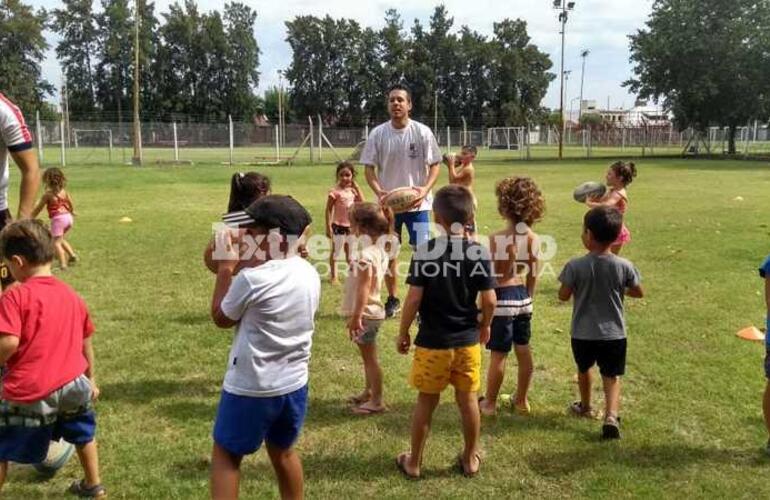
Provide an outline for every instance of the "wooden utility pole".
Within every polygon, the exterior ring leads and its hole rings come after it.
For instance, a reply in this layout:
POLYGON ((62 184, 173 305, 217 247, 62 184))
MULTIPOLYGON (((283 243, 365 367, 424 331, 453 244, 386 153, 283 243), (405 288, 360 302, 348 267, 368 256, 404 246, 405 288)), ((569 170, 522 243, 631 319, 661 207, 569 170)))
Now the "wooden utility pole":
POLYGON ((142 155, 141 128, 139 110, 140 99, 139 98, 140 81, 139 60, 139 37, 140 15, 138 4, 139 0, 135 0, 135 18, 134 41, 134 64, 133 101, 133 151, 132 164, 137 166, 142 165, 142 155))

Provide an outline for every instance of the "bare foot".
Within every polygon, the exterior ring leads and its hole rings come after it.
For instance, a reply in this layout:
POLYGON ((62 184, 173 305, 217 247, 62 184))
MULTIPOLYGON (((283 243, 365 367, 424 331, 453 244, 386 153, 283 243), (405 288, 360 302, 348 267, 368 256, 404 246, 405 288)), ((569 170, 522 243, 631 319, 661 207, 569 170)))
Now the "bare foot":
POLYGON ((379 414, 386 411, 385 405, 381 404, 375 404, 370 401, 357 406, 353 407, 352 412, 357 415, 363 415, 363 416, 379 414))
POLYGON ((496 412, 496 405, 491 403, 485 398, 480 398, 479 403, 479 409, 482 415, 487 416, 495 416, 496 412))
POLYGON ((396 461, 397 466, 400 471, 409 479, 420 479, 420 471, 419 467, 414 467, 411 463, 411 454, 408 452, 403 452, 397 456, 396 461))
POLYGON ((371 394, 368 390, 364 390, 362 393, 349 397, 347 401, 349 404, 356 405, 360 405, 367 402, 371 399, 371 394))

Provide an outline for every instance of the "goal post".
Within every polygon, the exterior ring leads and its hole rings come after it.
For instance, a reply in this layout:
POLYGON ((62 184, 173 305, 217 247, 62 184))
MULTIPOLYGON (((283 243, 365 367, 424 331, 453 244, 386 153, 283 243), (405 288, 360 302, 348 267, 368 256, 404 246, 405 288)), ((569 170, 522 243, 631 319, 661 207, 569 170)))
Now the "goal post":
POLYGON ((112 162, 113 146, 113 135, 111 129, 80 129, 72 128, 73 140, 73 146, 75 149, 82 148, 107 148, 109 161, 112 162))
POLYGON ((492 149, 521 150, 525 144, 524 134, 526 129, 523 127, 492 127, 487 130, 487 148, 492 149))

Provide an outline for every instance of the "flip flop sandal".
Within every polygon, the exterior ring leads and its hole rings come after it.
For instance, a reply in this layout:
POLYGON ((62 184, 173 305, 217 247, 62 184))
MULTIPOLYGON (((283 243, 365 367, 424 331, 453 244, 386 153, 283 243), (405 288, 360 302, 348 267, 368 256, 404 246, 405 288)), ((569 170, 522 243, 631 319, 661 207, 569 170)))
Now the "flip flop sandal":
POLYGON ((396 464, 400 472, 409 480, 419 480, 421 475, 414 475, 408 472, 405 467, 404 463, 408 454, 406 453, 402 453, 396 457, 396 464))
POLYGON ((352 413, 356 415, 367 416, 381 414, 386 412, 387 408, 385 407, 378 409, 369 408, 361 406, 358 406, 351 409, 352 413))
POLYGON ((68 490, 71 493, 83 498, 105 498, 107 495, 106 489, 100 484, 95 485, 89 488, 85 484, 85 480, 80 480, 72 483, 68 490))
POLYGON ((463 461, 462 454, 458 454, 456 464, 460 472, 463 476, 467 478, 471 478, 475 477, 479 473, 482 461, 479 453, 477 453, 472 456, 478 461, 479 466, 476 471, 470 471, 466 470, 463 461))
POLYGON ((351 396, 346 400, 348 404, 356 405, 360 405, 367 402, 372 398, 368 397, 362 397, 359 395, 353 395, 355 396, 351 396))

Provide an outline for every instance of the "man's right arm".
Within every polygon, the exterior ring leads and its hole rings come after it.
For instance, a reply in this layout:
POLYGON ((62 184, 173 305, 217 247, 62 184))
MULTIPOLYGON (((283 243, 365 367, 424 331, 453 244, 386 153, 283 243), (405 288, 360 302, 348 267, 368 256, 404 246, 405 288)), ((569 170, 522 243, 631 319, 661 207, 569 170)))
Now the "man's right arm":
POLYGON ((365 167, 365 176, 368 184, 375 194, 375 196, 379 199, 388 192, 383 189, 380 183, 376 169, 375 165, 368 165, 368 163, 365 167))

